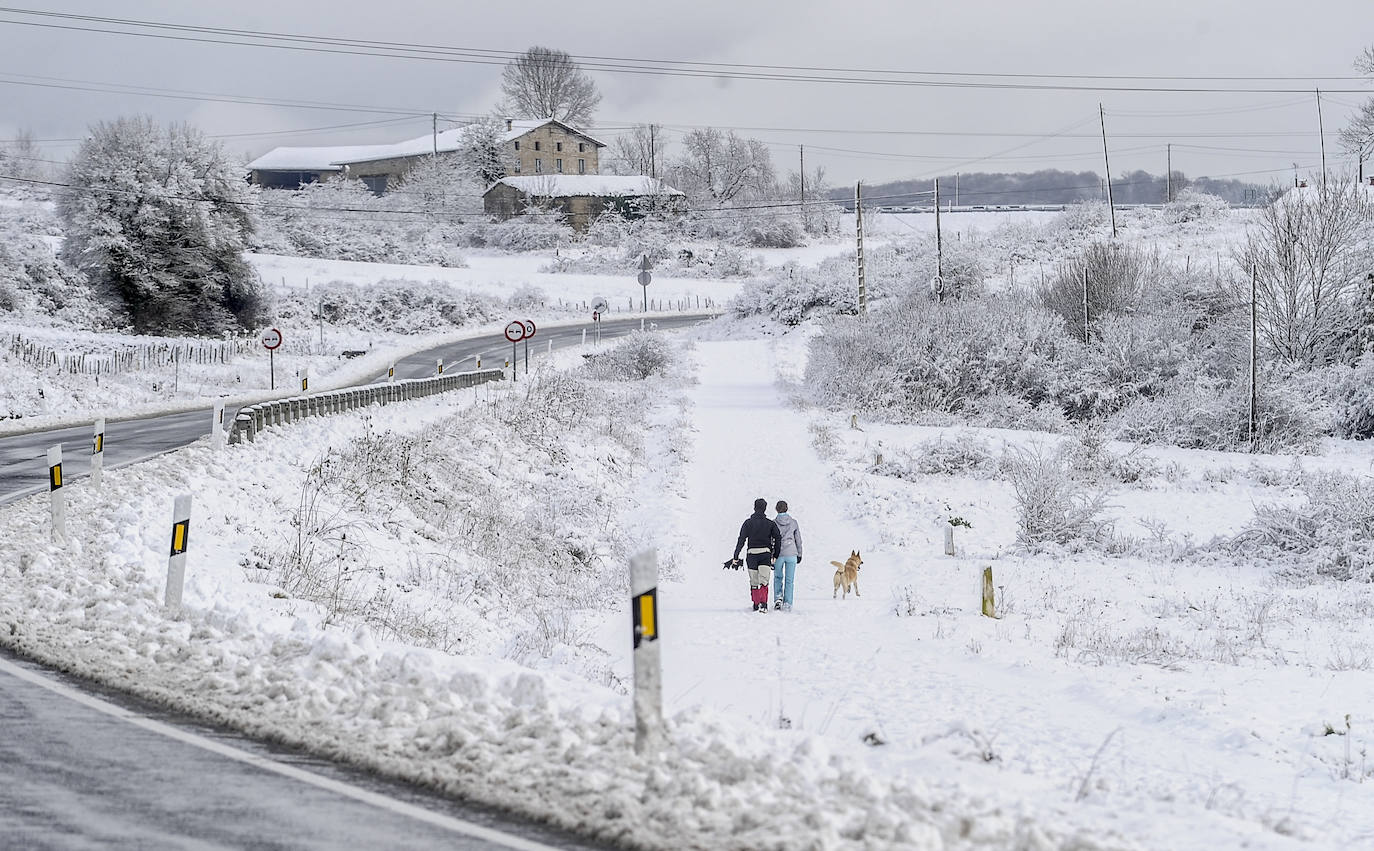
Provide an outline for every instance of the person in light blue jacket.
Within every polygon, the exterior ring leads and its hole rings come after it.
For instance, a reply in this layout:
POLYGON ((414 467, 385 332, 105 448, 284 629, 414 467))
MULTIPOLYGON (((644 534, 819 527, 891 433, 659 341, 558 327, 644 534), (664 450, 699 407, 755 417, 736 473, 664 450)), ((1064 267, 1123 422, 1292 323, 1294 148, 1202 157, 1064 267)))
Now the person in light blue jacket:
POLYGON ((781 536, 779 554, 774 565, 775 610, 792 610, 795 571, 802 558, 802 539, 798 522, 788 512, 789 507, 787 501, 781 500, 776 503, 776 514, 775 520, 781 536))

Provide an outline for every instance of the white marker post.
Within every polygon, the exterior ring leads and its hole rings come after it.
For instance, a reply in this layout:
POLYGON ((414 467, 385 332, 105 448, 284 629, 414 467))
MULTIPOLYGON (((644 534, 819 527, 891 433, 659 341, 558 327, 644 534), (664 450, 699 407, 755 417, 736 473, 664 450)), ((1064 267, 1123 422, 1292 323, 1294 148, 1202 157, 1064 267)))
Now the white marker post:
POLYGON ((102 481, 104 442, 106 419, 102 417, 96 420, 94 424, 90 474, 91 478, 91 483, 94 488, 100 488, 102 481))
POLYGON ((214 451, 218 452, 224 441, 224 432, 223 428, 224 412, 224 401, 217 401, 214 406, 212 413, 212 419, 210 435, 211 446, 214 451))
POLYGON ((393 361, 389 366, 387 376, 387 382, 390 383, 394 382, 395 378, 395 364, 393 361))
POLYGON ((47 449, 47 461, 49 472, 51 507, 52 533, 53 541, 60 544, 66 542, 65 519, 65 496, 63 491, 62 452, 61 443, 47 449))
POLYGON ((180 609, 185 576, 186 556, 189 539, 189 524, 192 501, 191 494, 177 495, 175 501, 166 589, 164 600, 166 608, 175 612, 180 609))
POLYGON ((444 366, 443 359, 438 357, 437 362, 437 375, 443 375, 444 366))
POLYGON ((635 749, 638 754, 650 754, 658 752, 662 748, 664 738, 661 696, 661 661, 658 640, 660 636, 657 600, 657 584, 658 574, 656 550, 650 549, 639 553, 631 559, 631 602, 633 625, 633 701, 636 728, 635 749))
POLYGON ((307 366, 302 368, 300 375, 301 377, 301 384, 300 389, 302 393, 309 393, 310 371, 308 366, 307 366))

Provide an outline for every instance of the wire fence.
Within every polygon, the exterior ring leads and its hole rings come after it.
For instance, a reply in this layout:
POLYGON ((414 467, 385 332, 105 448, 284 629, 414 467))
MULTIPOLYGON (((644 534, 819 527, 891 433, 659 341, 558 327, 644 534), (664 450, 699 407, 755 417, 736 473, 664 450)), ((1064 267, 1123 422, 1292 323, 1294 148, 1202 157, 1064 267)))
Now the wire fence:
POLYGON ((54 369, 65 374, 108 375, 174 366, 178 364, 229 364, 236 358, 261 352, 261 343, 255 339, 235 338, 218 340, 129 343, 113 343, 107 340, 98 342, 101 351, 83 351, 66 348, 62 349, 12 333, 3 336, 3 345, 16 360, 38 369, 54 369))

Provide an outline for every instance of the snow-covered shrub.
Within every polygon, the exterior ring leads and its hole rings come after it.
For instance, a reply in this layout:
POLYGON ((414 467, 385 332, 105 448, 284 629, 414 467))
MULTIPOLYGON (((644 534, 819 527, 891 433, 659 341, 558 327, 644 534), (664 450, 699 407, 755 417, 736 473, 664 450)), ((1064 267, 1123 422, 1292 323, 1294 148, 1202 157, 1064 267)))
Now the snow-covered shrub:
POLYGON ((629 380, 642 380, 654 375, 666 374, 677 361, 677 351, 666 336, 649 332, 633 332, 608 351, 591 355, 584 366, 588 374, 599 379, 624 381, 629 380))
POLYGON ((1017 543, 1033 552, 1048 545, 1077 546, 1105 541, 1110 535, 1112 521, 1101 518, 1107 506, 1108 492, 1092 488, 1075 472, 1071 445, 1061 445, 1051 451, 1040 445, 1030 449, 1013 448, 1009 455, 1007 476, 1014 490, 1017 506, 1017 543))
POLYGON ((249 193, 239 172, 220 146, 186 125, 160 128, 147 116, 97 124, 72 159, 67 178, 68 190, 60 197, 59 210, 67 231, 63 257, 100 287, 118 296, 139 331, 171 329, 203 333, 256 325, 265 305, 262 284, 242 255, 254 228, 249 193))
POLYGON ((309 296, 294 291, 282 295, 276 306, 276 314, 285 319, 298 319, 308 324, 316 309, 322 309, 324 322, 333 325, 350 327, 362 332, 379 331, 399 333, 417 333, 493 321, 506 315, 508 311, 503 299, 469 293, 439 282, 421 283, 410 281, 384 280, 365 286, 336 281, 314 288, 309 296))
POLYGON ((1058 228, 1070 232, 1082 232, 1095 230, 1110 222, 1110 213, 1106 204, 1100 201, 1086 201, 1070 205, 1056 217, 1056 224, 1058 228))
POLYGON ((1339 411, 1337 425, 1341 436, 1361 440, 1374 438, 1374 352, 1367 352, 1360 356, 1353 368, 1346 375, 1339 388, 1337 398, 1339 411))
POLYGON ((909 264, 909 273, 919 287, 923 287, 931 297, 936 297, 934 286, 937 270, 941 271, 945 298, 962 298, 975 296, 981 293, 986 276, 982 251, 970 242, 946 242, 943 249, 943 258, 938 257, 934 236, 915 241, 905 256, 909 264))
POLYGON ((512 310, 521 311, 531 311, 544 308, 547 303, 547 296, 541 288, 526 283, 519 286, 507 299, 507 304, 512 310))
MULTIPOLYGON (((1108 420, 1108 429, 1117 439, 1147 443, 1158 443, 1190 448, 1231 451, 1252 449, 1248 433, 1249 399, 1247 386, 1216 378, 1188 376, 1171 383, 1166 392, 1158 396, 1139 399, 1108 420)), ((1311 451, 1322 431, 1311 411, 1310 402, 1284 384, 1262 387, 1258 403, 1257 431, 1252 450, 1263 452, 1311 451)))
POLYGON ((1255 516, 1243 531, 1222 545, 1224 549, 1257 561, 1287 565, 1304 573, 1365 581, 1374 580, 1374 478, 1330 472, 1304 474, 1299 482, 1304 504, 1264 503, 1257 506, 1255 516))
POLYGON ((1021 429, 1061 434, 1069 429, 1070 423, 1057 403, 1046 401, 1033 404, 1022 398, 1006 392, 997 392, 971 399, 960 413, 969 425, 990 428, 1021 429))
POLYGON ((924 441, 909 449, 902 448, 886 452, 873 471, 878 474, 903 479, 929 475, 968 476, 989 477, 996 473, 1000 465, 1000 455, 995 454, 986 441, 971 433, 959 433, 951 437, 942 436, 924 441))
POLYGON ((512 252, 546 250, 573 242, 574 233, 568 225, 564 224, 556 213, 536 211, 531 211, 505 221, 492 223, 468 229, 469 238, 477 240, 480 245, 512 252))
POLYGON ((752 281, 745 285, 728 306, 738 316, 764 315, 787 325, 796 325, 814 315, 857 313, 857 290, 850 280, 837 277, 823 269, 815 269, 788 264, 765 279, 752 281))
POLYGON ((1000 393, 1014 394, 1034 405, 1049 399, 1059 379, 1062 350, 1076 344, 1064 334, 1062 322, 1026 299, 1007 296, 935 304, 923 294, 885 305, 885 309, 852 319, 842 318, 832 323, 824 334, 812 339, 805 381, 819 402, 828 407, 883 413, 900 421, 910 421, 923 411, 962 412, 972 399, 1000 393))
POLYGON ((1151 263, 1139 249, 1116 243, 1098 243, 1090 244, 1081 254, 1061 266, 1039 294, 1043 304, 1064 319, 1070 331, 1078 340, 1084 337, 1084 292, 1086 275, 1088 323, 1095 331, 1103 319, 1111 315, 1134 311, 1141 303, 1151 263))
POLYGON ((1163 211, 1165 221, 1175 225, 1189 222, 1212 222, 1226 217, 1230 211, 1228 203, 1222 198, 1185 187, 1172 201, 1166 204, 1163 211))

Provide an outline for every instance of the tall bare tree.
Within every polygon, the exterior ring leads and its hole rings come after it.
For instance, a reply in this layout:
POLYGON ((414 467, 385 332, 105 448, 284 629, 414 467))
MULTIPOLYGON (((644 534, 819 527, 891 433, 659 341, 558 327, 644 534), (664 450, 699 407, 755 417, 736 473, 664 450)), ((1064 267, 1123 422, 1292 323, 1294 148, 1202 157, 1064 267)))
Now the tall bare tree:
POLYGON ((567 52, 535 45, 507 65, 502 76, 503 107, 515 117, 531 119, 553 118, 574 126, 583 127, 589 124, 601 99, 594 82, 567 52))
POLYGON ((683 140, 684 155, 675 163, 673 176, 681 189, 697 202, 709 201, 721 206, 739 198, 766 198, 776 191, 776 176, 769 152, 760 140, 739 137, 734 132, 724 133, 712 127, 691 131, 683 140))
POLYGON ((1258 329, 1261 344, 1277 358, 1308 366, 1321 365, 1334 355, 1351 329, 1354 297, 1368 268, 1371 229, 1369 208, 1360 189, 1352 184, 1332 181, 1307 190, 1294 190, 1268 206, 1234 257, 1244 274, 1235 283, 1235 296, 1240 303, 1250 302, 1250 274, 1255 274, 1258 329))
MULTIPOLYGON (((1364 163, 1374 155, 1374 97, 1365 101, 1360 110, 1340 133, 1340 141, 1347 152, 1356 156, 1360 164, 1362 178, 1364 163)), ((1366 48, 1354 63, 1357 70, 1374 80, 1374 46, 1366 48)))
MULTIPOLYGON (((610 168, 617 173, 628 175, 645 175, 656 177, 664 170, 666 141, 661 126, 653 124, 640 124, 616 138, 614 145, 615 156, 609 159, 610 168)), ((603 157, 602 164, 607 164, 607 159, 603 157)))

